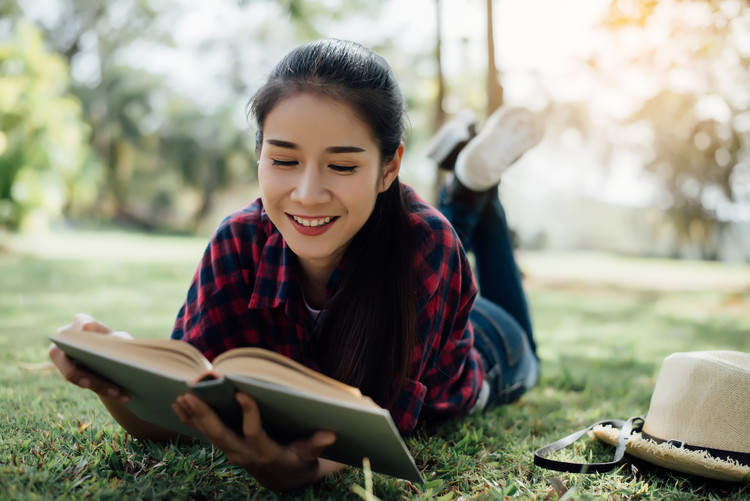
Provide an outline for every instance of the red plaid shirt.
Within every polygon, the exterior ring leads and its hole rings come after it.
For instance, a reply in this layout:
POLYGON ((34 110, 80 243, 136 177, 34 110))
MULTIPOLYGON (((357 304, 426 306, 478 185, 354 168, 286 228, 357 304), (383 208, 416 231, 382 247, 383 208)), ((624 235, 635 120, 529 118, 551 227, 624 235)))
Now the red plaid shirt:
MULTIPOLYGON (((187 341, 197 348, 210 360, 225 351, 242 346, 256 346, 275 351, 319 371, 309 346, 312 341, 312 327, 303 301, 299 276, 290 260, 291 252, 280 234, 271 222, 259 199, 225 219, 210 241, 176 320, 172 338, 187 341)), ((413 261, 418 283, 417 319, 420 343, 414 349, 409 373, 402 393, 389 410, 401 434, 409 434, 420 420, 440 419, 464 414, 474 405, 484 378, 484 368, 479 355, 473 346, 473 330, 468 318, 477 291, 466 255, 453 228, 439 212, 422 201, 412 189, 405 186, 413 234, 417 239, 417 252, 413 261)), ((341 268, 333 272, 327 287, 329 291, 336 287, 341 268)))

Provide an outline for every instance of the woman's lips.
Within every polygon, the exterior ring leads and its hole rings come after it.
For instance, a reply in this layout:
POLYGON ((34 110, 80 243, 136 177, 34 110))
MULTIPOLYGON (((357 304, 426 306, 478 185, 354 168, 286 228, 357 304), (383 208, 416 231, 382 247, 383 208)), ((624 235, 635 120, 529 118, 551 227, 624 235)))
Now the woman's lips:
POLYGON ((323 216, 318 216, 310 217, 287 214, 294 227, 301 233, 308 236, 314 236, 319 235, 327 231, 330 227, 339 217, 323 216))

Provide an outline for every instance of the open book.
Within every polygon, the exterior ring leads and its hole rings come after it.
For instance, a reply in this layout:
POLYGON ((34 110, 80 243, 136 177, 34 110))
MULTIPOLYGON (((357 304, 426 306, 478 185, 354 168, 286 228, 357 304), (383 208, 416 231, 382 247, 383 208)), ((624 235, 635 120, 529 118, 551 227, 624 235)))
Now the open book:
POLYGON ((203 399, 229 426, 238 431, 241 427, 241 410, 234 397, 236 391, 246 392, 258 402, 264 427, 271 437, 282 443, 308 436, 320 429, 336 432, 337 441, 323 452, 323 458, 360 467, 364 457, 369 458, 372 470, 421 483, 423 479, 395 426, 388 411, 380 407, 358 390, 312 370, 284 356, 259 348, 240 348, 228 351, 216 358, 212 364, 194 347, 185 342, 168 339, 126 339, 84 331, 67 330, 51 338, 68 356, 122 388, 130 397, 127 407, 142 419, 193 437, 204 439, 197 431, 183 424, 170 407, 179 395, 190 391, 203 399))

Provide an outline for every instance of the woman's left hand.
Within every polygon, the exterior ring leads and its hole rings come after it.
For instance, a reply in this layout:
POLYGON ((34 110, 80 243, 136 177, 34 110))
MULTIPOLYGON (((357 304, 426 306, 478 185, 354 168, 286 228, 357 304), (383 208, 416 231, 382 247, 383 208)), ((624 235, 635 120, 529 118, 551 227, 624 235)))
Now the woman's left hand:
POLYGON ((235 397, 243 412, 242 436, 238 435, 224 424, 212 409, 196 396, 191 394, 182 394, 172 406, 181 421, 199 431, 215 446, 223 451, 230 462, 244 468, 264 487, 275 490, 286 490, 299 487, 313 483, 344 466, 319 458, 322 451, 336 441, 335 433, 328 431, 318 431, 309 438, 298 440, 283 447, 268 436, 262 427, 260 414, 256 402, 246 394, 238 392, 235 397))

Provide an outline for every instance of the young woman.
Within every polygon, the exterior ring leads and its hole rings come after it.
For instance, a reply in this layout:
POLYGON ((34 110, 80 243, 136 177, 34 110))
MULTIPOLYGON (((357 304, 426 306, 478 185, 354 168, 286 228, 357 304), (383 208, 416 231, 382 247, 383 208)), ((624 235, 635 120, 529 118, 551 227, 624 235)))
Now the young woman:
MULTIPOLYGON (((409 434, 419 422, 456 417, 486 406, 513 401, 536 383, 538 367, 528 310, 497 189, 501 171, 541 138, 525 110, 502 110, 491 117, 479 137, 460 137, 474 127, 450 124, 436 142, 449 154, 437 160, 446 167, 459 149, 455 176, 440 195, 442 214, 425 203, 398 178, 404 151, 405 110, 401 91, 386 60, 356 43, 325 39, 294 49, 279 63, 249 104, 257 124, 258 176, 262 197, 227 218, 211 239, 176 320, 172 337, 191 343, 210 359, 231 348, 250 345, 271 349, 354 386, 388 409, 401 433, 409 434), (477 298, 477 289, 463 246, 474 251, 482 297, 477 298)), ((236 397, 244 412, 243 435, 234 434, 195 395, 181 395, 172 407, 181 420, 197 429, 266 487, 284 490, 313 482, 342 467, 318 458, 323 449, 335 441, 334 434, 325 431, 283 447, 264 433, 255 401, 241 392, 236 397)), ((68 380, 98 393, 113 416, 135 436, 159 439, 172 435, 136 418, 124 405, 128 395, 76 365, 54 346, 49 355, 68 380)), ((71 326, 112 334, 111 330, 87 315, 77 315, 71 326)))

